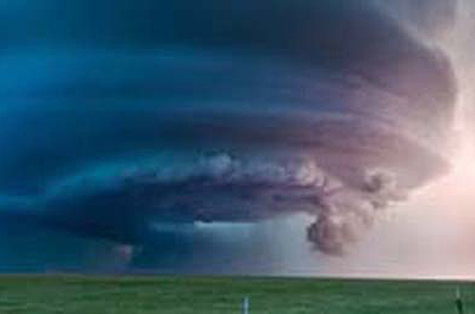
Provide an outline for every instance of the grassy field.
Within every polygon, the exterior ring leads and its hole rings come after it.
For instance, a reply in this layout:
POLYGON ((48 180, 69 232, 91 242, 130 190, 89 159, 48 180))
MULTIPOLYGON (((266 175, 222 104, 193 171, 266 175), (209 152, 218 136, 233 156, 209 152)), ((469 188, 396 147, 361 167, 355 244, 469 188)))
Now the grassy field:
MULTIPOLYGON (((356 313, 367 314, 416 313, 420 314, 455 313, 454 294, 456 283, 444 282, 336 280, 304 279, 207 277, 116 277, 34 276, 0 276, 0 313, 50 314, 57 313, 106 314, 171 313, 218 314, 239 313, 240 309, 239 302, 244 295, 249 295, 251 302, 251 314, 262 314, 266 313, 279 314, 349 314, 356 313)), ((475 313, 475 284, 463 282, 460 286, 468 313, 475 313)))

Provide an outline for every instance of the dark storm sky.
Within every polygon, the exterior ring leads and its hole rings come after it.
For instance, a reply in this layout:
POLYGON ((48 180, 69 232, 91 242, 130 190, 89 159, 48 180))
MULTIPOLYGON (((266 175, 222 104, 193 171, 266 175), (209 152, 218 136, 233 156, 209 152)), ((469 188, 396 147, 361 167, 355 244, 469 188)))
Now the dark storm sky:
POLYGON ((391 202, 403 199, 408 192, 446 170, 445 154, 440 148, 449 135, 456 90, 451 64, 433 40, 451 26, 456 5, 454 1, 267 0, 195 1, 185 0, 163 1, 48 0, 38 1, 5 1, 0 7, 0 219, 16 231, 3 232, 0 248, 4 269, 49 269, 90 266, 79 258, 72 264, 60 255, 69 242, 81 248, 74 252, 102 252, 107 263, 127 256, 125 264, 139 261, 152 268, 172 255, 170 269, 183 270, 191 253, 230 256, 242 249, 212 244, 189 231, 193 222, 234 224, 256 222, 304 212, 316 218, 308 237, 321 251, 340 254, 373 222, 373 216, 391 202), (28 259, 11 247, 30 247, 28 259), (153 251, 153 259, 143 252, 153 251))

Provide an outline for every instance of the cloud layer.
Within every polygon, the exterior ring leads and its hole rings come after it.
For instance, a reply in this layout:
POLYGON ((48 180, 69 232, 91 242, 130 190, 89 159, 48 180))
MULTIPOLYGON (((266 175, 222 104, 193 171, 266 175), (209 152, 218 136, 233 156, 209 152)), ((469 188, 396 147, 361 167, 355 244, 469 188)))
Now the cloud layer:
POLYGON ((390 203, 404 199, 407 192, 446 171, 445 144, 450 133, 457 88, 450 63, 435 41, 450 28, 457 4, 451 1, 273 1, 134 1, 49 1, 14 2, 0 5, 3 50, 0 62, 0 216, 17 221, 25 221, 49 228, 126 243, 151 242, 160 235, 153 226, 157 223, 189 225, 195 222, 255 222, 304 212, 316 218, 307 230, 308 239, 324 252, 342 254, 390 203))

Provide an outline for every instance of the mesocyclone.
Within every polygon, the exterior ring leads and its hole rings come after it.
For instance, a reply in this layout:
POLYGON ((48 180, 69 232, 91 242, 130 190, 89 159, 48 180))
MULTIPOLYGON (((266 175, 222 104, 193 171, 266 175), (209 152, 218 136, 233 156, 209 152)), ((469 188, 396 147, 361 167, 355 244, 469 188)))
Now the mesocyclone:
POLYGON ((130 242, 153 237, 152 223, 232 222, 257 221, 302 212, 316 216, 307 236, 321 251, 340 254, 371 225, 377 213, 446 170, 445 147, 452 128, 456 86, 449 60, 437 45, 437 37, 450 28, 456 6, 453 1, 368 1, 358 0, 290 1, 284 0, 236 1, 117 1, 46 1, 1 5, 4 29, 0 39, 6 45, 0 58, 0 209, 4 219, 25 220, 86 235, 130 242))

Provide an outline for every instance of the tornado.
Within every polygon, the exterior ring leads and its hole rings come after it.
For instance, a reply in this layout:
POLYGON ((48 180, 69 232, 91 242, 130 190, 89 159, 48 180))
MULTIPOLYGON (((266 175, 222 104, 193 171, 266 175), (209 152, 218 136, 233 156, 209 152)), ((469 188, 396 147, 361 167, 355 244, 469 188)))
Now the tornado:
POLYGON ((35 225, 83 236, 126 243, 141 243, 159 237, 154 225, 171 225, 186 229, 196 223, 252 223, 304 213, 315 218, 305 233, 314 247, 327 254, 344 254, 393 203, 404 201, 411 191, 444 174, 449 166, 445 148, 451 134, 457 89, 452 65, 436 40, 452 27, 457 5, 455 1, 282 0, 170 1, 45 0, 0 4, 1 21, 0 92, 0 220, 35 225))

